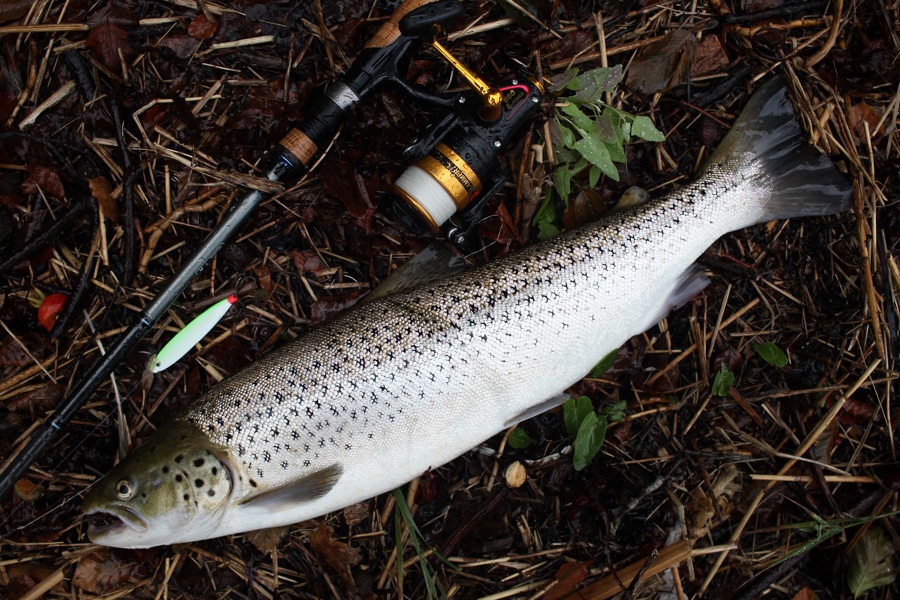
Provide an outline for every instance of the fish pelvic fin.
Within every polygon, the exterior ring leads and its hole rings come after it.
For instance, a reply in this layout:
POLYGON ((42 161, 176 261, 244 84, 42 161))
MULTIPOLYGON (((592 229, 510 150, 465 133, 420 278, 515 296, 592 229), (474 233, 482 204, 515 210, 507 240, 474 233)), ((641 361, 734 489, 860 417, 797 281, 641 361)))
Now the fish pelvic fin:
POLYGON ((251 496, 241 501, 241 506, 267 510, 280 510, 290 506, 320 498, 329 492, 341 477, 343 470, 342 465, 334 464, 325 468, 307 475, 296 481, 251 496))
POLYGON ((738 169, 756 163, 760 168, 757 172, 771 192, 756 214, 756 223, 777 219, 834 214, 849 208, 853 189, 851 182, 837 170, 831 160, 806 142, 793 105, 787 95, 787 89, 783 78, 778 76, 765 83, 751 98, 732 128, 707 163, 707 169, 726 166, 731 161, 739 161, 738 169))

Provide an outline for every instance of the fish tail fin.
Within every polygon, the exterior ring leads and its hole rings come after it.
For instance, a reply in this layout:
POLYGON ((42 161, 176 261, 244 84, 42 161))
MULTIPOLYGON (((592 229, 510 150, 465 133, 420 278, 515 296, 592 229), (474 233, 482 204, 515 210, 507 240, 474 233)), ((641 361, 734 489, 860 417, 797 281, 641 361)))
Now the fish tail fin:
POLYGON ((708 165, 723 165, 732 158, 751 168, 758 165, 751 177, 762 179, 769 193, 754 215, 756 223, 785 218, 828 215, 843 211, 849 207, 853 189, 851 182, 837 170, 831 160, 806 142, 793 105, 787 96, 784 80, 780 77, 775 77, 760 88, 751 98, 732 128, 712 156, 708 165))

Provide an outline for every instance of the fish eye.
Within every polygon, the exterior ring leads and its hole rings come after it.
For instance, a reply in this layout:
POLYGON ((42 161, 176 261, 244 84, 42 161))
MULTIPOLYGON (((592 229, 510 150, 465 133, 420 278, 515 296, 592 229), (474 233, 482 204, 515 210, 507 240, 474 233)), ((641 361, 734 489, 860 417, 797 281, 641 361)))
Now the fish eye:
POLYGON ((130 481, 126 480, 122 480, 116 484, 115 490, 117 495, 119 499, 124 500, 129 500, 134 494, 134 490, 132 485, 130 481))

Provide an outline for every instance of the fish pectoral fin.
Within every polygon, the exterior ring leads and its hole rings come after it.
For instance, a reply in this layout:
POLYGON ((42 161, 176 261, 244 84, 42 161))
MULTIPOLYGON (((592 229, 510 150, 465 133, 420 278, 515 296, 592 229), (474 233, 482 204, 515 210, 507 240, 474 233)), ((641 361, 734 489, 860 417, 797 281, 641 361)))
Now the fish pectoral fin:
POLYGON ((254 508, 279 509, 287 505, 311 501, 320 498, 329 492, 341 477, 343 469, 339 464, 335 464, 305 476, 298 480, 249 497, 239 503, 243 506, 250 506, 254 508))
POLYGON ((562 404, 570 397, 565 393, 561 393, 530 407, 506 421, 503 427, 507 428, 517 424, 562 404))

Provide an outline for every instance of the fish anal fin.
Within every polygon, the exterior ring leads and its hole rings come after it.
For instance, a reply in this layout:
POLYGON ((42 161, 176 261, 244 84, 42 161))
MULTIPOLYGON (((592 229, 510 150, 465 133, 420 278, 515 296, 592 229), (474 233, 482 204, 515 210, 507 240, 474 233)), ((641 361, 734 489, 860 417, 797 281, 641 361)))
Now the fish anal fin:
POLYGON ((241 501, 240 505, 257 509, 262 508, 272 510, 281 509, 287 506, 318 499, 328 493, 341 477, 344 468, 338 464, 334 464, 325 468, 307 475, 296 481, 251 496, 241 501))
POLYGON ((660 307, 658 311, 641 331, 643 331, 665 318, 673 308, 681 307, 698 294, 711 282, 702 270, 697 264, 692 264, 680 277, 660 307))
POLYGON ((504 427, 510 427, 545 412, 562 404, 569 398, 569 394, 561 393, 530 407, 506 421, 504 427))

